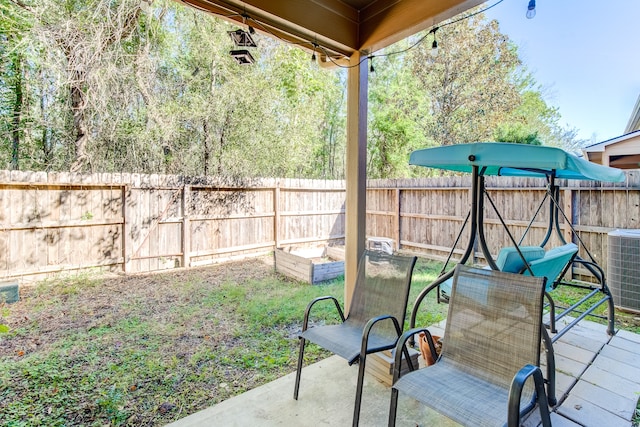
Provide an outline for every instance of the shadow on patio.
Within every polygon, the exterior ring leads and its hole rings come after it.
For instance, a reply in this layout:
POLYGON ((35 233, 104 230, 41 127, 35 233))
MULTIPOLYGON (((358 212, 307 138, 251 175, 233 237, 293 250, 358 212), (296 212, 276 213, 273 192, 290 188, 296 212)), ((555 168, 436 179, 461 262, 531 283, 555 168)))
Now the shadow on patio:
MULTIPOLYGON (((555 427, 582 426, 631 426, 640 390, 640 335, 621 330, 612 338, 606 335, 606 326, 583 320, 555 343, 558 406, 553 408, 552 422, 555 427)), ((291 374, 182 419, 169 426, 173 427, 211 426, 345 426, 351 424, 357 371, 357 367, 349 367, 344 359, 333 356, 303 369, 299 400, 295 401, 292 396, 296 373, 291 374)), ((367 374, 365 379, 360 424, 364 426, 387 426, 391 389, 367 374)), ((458 424, 441 416, 410 399, 400 396, 397 426, 453 426, 458 424)), ((539 425, 536 412, 522 422, 524 427, 535 427, 539 425)), ((435 326, 434 331, 442 332, 441 328, 435 326)))

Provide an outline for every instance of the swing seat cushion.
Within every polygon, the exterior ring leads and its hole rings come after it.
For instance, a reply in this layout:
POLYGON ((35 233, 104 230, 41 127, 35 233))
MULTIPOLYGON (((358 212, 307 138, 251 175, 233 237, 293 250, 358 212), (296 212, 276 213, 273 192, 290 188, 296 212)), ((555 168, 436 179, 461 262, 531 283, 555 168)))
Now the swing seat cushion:
MULTIPOLYGON (((525 264, 515 247, 503 247, 500 251, 496 260, 496 264, 500 271, 511 273, 521 273, 525 267, 525 264)), ((523 246, 519 248, 526 261, 526 262, 530 264, 535 261, 545 257, 545 253, 544 249, 538 246, 523 246)), ((440 289, 443 296, 447 297, 451 294, 452 280, 451 278, 440 284, 440 289)), ((491 269, 488 266, 484 269, 491 269)))
MULTIPOLYGON (((524 262, 515 247, 511 246, 508 246, 501 249, 496 260, 496 264, 499 270, 508 273, 521 273, 525 268, 524 262)), ((539 246, 521 246, 520 251, 524 257, 528 264, 530 264, 545 257, 545 251, 539 246)), ((445 298, 451 295, 451 286, 453 279, 449 279, 440 285, 440 291, 445 298)), ((486 266, 485 269, 490 269, 491 267, 486 266)))
MULTIPOLYGON (((523 260, 515 247, 505 247, 500 250, 496 262, 496 264, 500 271, 512 273, 520 273, 525 268, 525 264, 523 260)), ((543 258, 545 255, 544 249, 538 246, 521 246, 520 250, 526 261, 529 264, 536 260, 543 258)))
MULTIPOLYGON (((577 254, 579 249, 577 245, 573 243, 567 243, 567 244, 551 249, 545 253, 544 257, 529 263, 529 266, 534 276, 545 276, 547 279, 546 290, 550 291, 555 288, 558 278, 565 269, 567 265, 573 261, 577 254)), ((525 269, 523 265, 522 275, 530 275, 529 269, 525 269)))

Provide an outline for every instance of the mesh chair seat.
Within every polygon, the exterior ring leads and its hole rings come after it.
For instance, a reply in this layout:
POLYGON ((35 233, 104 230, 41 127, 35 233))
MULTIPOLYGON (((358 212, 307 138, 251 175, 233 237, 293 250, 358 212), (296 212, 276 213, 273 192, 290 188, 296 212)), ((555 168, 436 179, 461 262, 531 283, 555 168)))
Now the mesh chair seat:
MULTIPOLYGON (((437 408, 438 412, 459 423, 465 425, 482 427, 501 426, 505 424, 509 394, 509 389, 460 370, 459 368, 445 361, 441 361, 432 366, 428 367, 429 375, 419 375, 411 378, 407 376, 402 377, 392 386, 402 393, 408 395, 430 407, 437 408)), ((526 411, 531 399, 530 393, 521 403, 520 408, 521 412, 526 411)))
MULTIPOLYGON (((361 350, 361 346, 363 330, 363 326, 347 321, 339 325, 329 325, 321 327, 316 327, 308 329, 300 335, 300 336, 341 357, 347 360, 350 365, 358 361, 361 350)), ((397 336, 390 340, 389 337, 380 336, 373 332, 368 336, 368 344, 367 353, 371 353, 393 348, 397 341, 397 336)))

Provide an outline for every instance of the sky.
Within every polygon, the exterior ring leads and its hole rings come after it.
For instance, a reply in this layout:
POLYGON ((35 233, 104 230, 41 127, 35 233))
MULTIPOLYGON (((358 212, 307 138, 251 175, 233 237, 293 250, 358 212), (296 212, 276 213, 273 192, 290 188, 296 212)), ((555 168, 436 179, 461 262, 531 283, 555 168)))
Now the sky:
MULTIPOLYGON (((640 0, 536 0, 536 16, 532 19, 526 19, 528 0, 505 0, 486 12, 487 18, 499 20, 501 32, 507 35, 519 48, 519 55, 542 89, 547 104, 558 108, 561 115, 560 125, 578 129, 578 138, 588 140, 589 145, 622 135, 640 93, 640 0)), ((490 6, 496 0, 488 0, 485 6, 490 6)))

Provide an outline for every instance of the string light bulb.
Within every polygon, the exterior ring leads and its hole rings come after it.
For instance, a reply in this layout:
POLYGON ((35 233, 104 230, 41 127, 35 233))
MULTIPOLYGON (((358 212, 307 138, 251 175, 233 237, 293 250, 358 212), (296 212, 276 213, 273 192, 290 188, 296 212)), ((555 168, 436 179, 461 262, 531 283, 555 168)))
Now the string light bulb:
POLYGON ((318 46, 316 43, 313 43, 313 50, 311 58, 311 61, 315 62, 316 60, 316 50, 318 46))
POLYGON ((374 73, 375 71, 373 63, 373 56, 371 56, 369 57, 370 65, 370 73, 374 73))
POLYGON ((438 29, 438 26, 431 30, 431 31, 433 34, 434 39, 431 46, 431 50, 430 53, 432 57, 436 57, 438 54, 438 44, 436 38, 436 32, 438 29))
POLYGON ((535 0, 530 0, 528 4, 528 6, 526 14, 527 19, 532 19, 535 17, 536 13, 536 7, 535 0))

